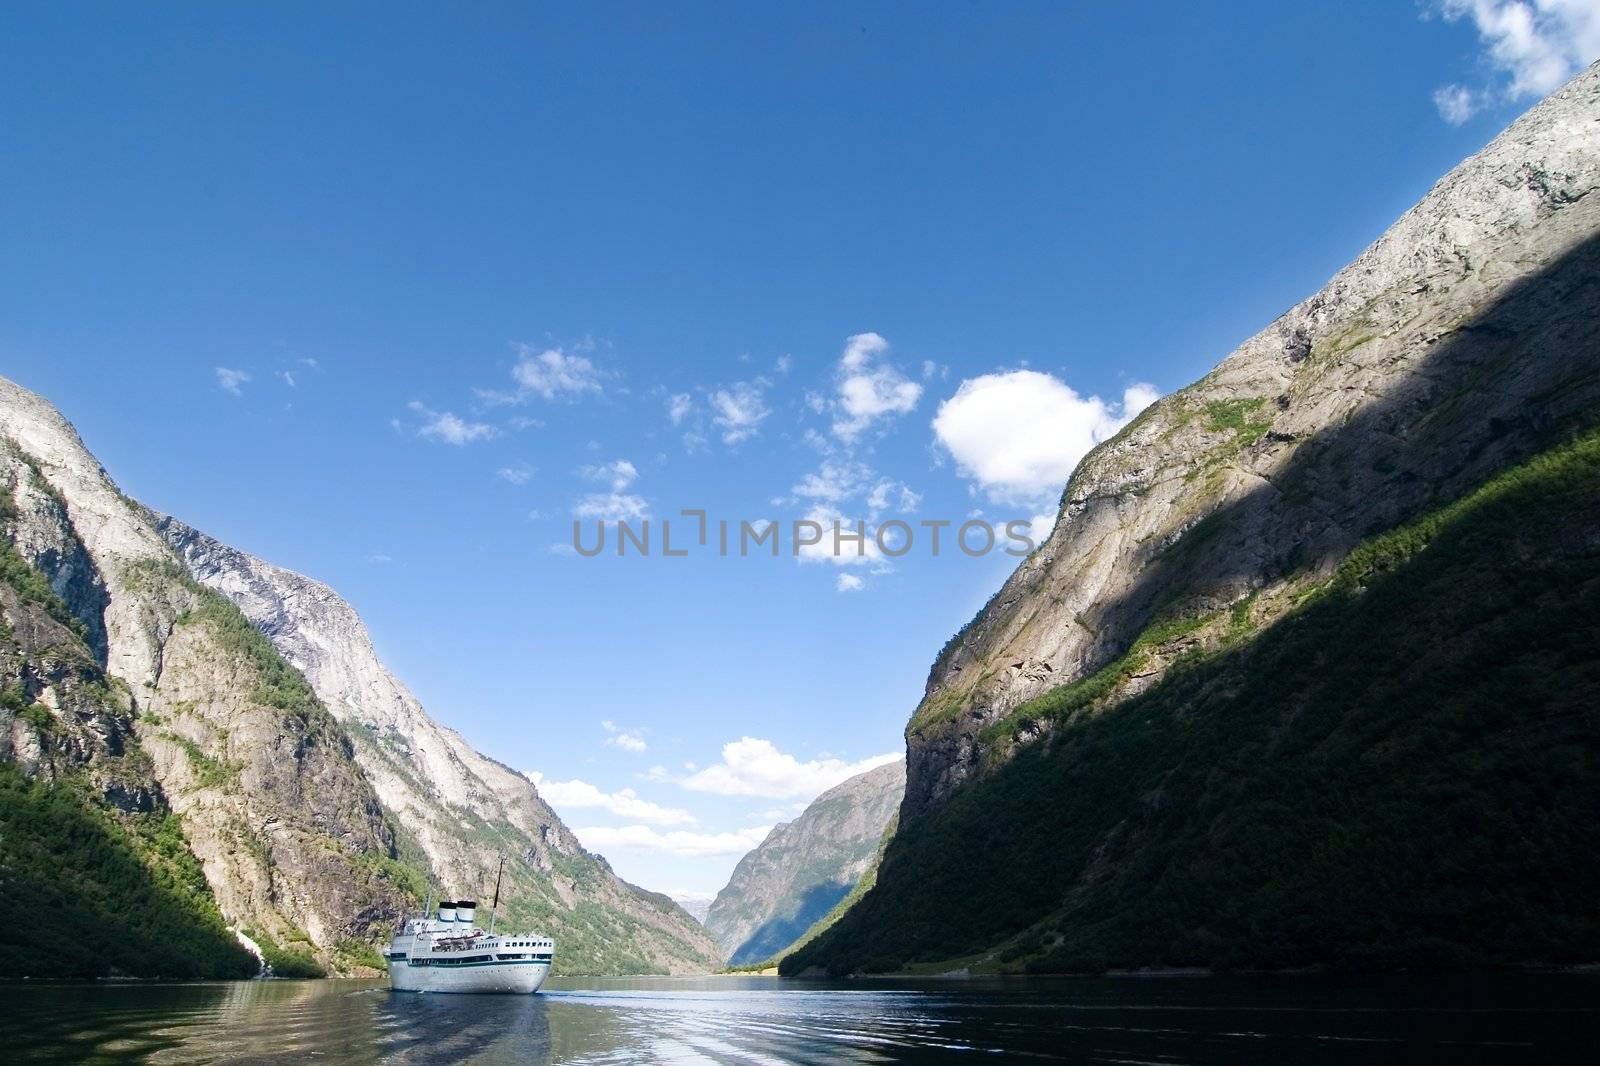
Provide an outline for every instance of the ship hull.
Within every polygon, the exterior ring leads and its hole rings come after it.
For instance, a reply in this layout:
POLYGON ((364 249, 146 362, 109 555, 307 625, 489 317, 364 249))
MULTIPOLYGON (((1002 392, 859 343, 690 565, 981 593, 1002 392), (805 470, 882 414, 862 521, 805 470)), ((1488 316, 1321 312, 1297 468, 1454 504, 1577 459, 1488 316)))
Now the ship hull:
POLYGON ((392 960, 389 965, 392 989, 396 991, 475 994, 531 994, 538 991, 548 975, 551 963, 541 961, 503 961, 464 965, 417 965, 409 960, 392 960))

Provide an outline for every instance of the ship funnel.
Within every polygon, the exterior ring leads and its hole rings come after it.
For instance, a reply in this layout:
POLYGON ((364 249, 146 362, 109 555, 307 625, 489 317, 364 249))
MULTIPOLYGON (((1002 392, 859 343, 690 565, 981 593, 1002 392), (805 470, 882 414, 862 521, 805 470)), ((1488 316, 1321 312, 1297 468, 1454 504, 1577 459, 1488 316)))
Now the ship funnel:
POLYGON ((471 900, 461 900, 456 902, 456 920, 470 925, 474 923, 476 902, 471 900))
POLYGON ((453 922, 457 920, 456 903, 449 901, 441 901, 438 910, 438 919, 442 922, 453 922))

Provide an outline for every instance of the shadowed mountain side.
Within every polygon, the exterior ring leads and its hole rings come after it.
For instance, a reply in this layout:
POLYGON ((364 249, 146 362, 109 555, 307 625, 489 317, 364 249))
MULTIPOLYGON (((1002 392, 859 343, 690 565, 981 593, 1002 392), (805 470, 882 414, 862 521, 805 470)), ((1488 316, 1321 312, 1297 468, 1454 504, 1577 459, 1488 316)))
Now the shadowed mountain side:
POLYGON ((794 821, 777 825, 760 845, 739 861, 727 885, 718 894, 707 914, 706 928, 728 955, 729 965, 745 966, 766 962, 789 948, 844 898, 875 863, 881 839, 900 802, 904 785, 904 761, 898 759, 851 778, 818 796, 794 821))
POLYGON ((1096 715, 1076 717, 955 793, 944 807, 899 830, 881 863, 876 886, 829 931, 785 960, 782 972, 876 972, 916 966, 1066 972, 1145 967, 1398 969, 1590 962, 1600 957, 1600 915, 1586 880, 1600 850, 1600 431, 1503 473, 1464 499, 1360 546, 1304 605, 1254 638, 1176 664, 1156 686, 1096 715))
MULTIPOLYGON (((1600 65, 1545 101, 1448 177, 1320 292, 1250 340, 1201 381, 1158 402, 1082 462, 1066 488, 1056 531, 934 661, 927 692, 908 728, 908 784, 899 827, 871 892, 833 928, 791 958, 785 968, 888 968, 976 952, 990 965, 1140 965, 1463 964, 1517 959, 1512 910, 1466 892, 1486 919, 1459 932, 1419 917, 1433 892, 1450 899, 1466 867, 1557 883, 1561 836, 1581 854, 1592 842, 1577 822, 1595 737, 1580 730, 1556 752, 1506 759, 1485 704, 1546 658, 1555 676, 1585 692, 1595 650, 1573 649, 1558 618, 1580 629, 1590 576, 1583 547, 1560 540, 1565 517, 1524 492, 1526 510, 1549 523, 1521 540, 1513 518, 1496 511, 1496 536, 1533 556, 1506 558, 1484 540, 1462 539, 1481 568, 1458 568, 1419 599, 1415 623, 1366 613, 1356 592, 1305 610, 1373 539, 1459 500, 1500 473, 1594 425, 1600 406, 1600 164, 1600 65), (1553 824, 1489 863, 1467 825, 1441 824, 1411 802, 1431 790, 1464 810, 1520 801, 1553 824), (1459 640, 1442 618, 1515 633, 1532 658, 1474 680, 1470 648, 1492 657, 1493 640, 1459 640), (1290 827, 1280 849, 1252 835, 1258 853, 1213 854, 1207 841, 1242 836, 1240 818, 1290 827), (1388 894, 1351 891, 1361 865, 1345 846, 1365 833, 1391 849, 1374 862, 1388 894), (1141 935, 1117 919, 1107 885, 1153 900, 1141 935), (1207 801, 1212 822, 1177 825, 1174 791, 1207 801), (1362 782, 1346 824, 1329 808, 1345 788, 1328 764, 1362 782), (1325 766, 1301 747, 1360 724, 1325 766), (1325 932, 1318 910, 1359 925, 1349 952, 1325 932), (1550 599, 1552 613, 1503 597, 1508 582, 1550 599), (1132 832, 1155 816, 1171 821, 1167 838, 1132 832), (1553 784, 1531 800, 1518 789, 1529 774, 1553 784), (1438 784, 1436 765, 1461 772, 1459 792, 1438 784), (1038 921, 1037 939, 988 952, 1038 921), (1383 933, 1416 928, 1439 940, 1423 944, 1383 933), (1311 665, 1346 682, 1346 692, 1325 685, 1311 665), (1390 778, 1369 783, 1362 775, 1381 763, 1390 778), (1430 717, 1409 721, 1414 704, 1430 701, 1430 717), (1079 920, 1121 930, 1097 938, 1079 920), (1337 878, 1303 877, 1333 862, 1337 878), (1426 687, 1442 676, 1449 701, 1426 687)), ((1554 953, 1562 923, 1587 938, 1593 913, 1519 885, 1533 956, 1554 953)), ((1524 711, 1535 724, 1565 700, 1558 688, 1528 683, 1524 711)), ((1581 533, 1595 524, 1580 495, 1569 507, 1581 533)), ((1432 547, 1401 569, 1429 579, 1432 547)))
POLYGON ((849 882, 826 881, 800 891, 790 913, 770 919, 758 928, 729 958, 730 966, 743 966, 771 959, 792 944, 846 896, 852 887, 849 882))

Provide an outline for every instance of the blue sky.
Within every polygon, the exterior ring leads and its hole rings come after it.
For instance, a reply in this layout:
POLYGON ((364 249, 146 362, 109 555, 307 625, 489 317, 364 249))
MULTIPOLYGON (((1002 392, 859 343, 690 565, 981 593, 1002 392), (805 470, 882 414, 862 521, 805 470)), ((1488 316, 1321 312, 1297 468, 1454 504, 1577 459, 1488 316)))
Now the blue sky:
POLYGON ((1039 5, 601 5, 7 6, 0 28, 0 371, 54 400, 128 492, 250 552, 330 582, 362 611, 386 660, 437 717, 504 762, 539 773, 558 810, 626 875, 656 889, 714 893, 743 849, 839 775, 896 750, 934 653, 1004 579, 1015 559, 915 552, 889 565, 763 559, 578 557, 568 549, 574 513, 672 514, 688 506, 731 518, 790 520, 819 509, 865 519, 1027 518, 1049 512, 1073 461, 1149 396, 1185 385, 1350 259, 1434 182, 1597 48, 1594 3, 1450 3, 1039 5))

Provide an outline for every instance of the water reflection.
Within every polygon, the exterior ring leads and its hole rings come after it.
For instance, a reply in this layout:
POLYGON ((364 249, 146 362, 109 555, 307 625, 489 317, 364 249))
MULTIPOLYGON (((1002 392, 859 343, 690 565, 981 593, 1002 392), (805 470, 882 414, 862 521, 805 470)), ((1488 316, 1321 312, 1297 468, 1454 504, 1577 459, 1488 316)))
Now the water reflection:
POLYGON ((381 983, 332 981, 170 985, 11 985, 0 1040, 12 1058, 44 1062, 236 1063, 302 1061, 397 1063, 882 1063, 997 1060, 1113 1063, 1316 1063, 1581 1061, 1600 1045, 1600 976, 1553 975, 1475 978, 1326 981, 1190 979, 1096 979, 1049 981, 786 983, 764 978, 553 980, 543 996, 479 997, 392 994, 381 983))

